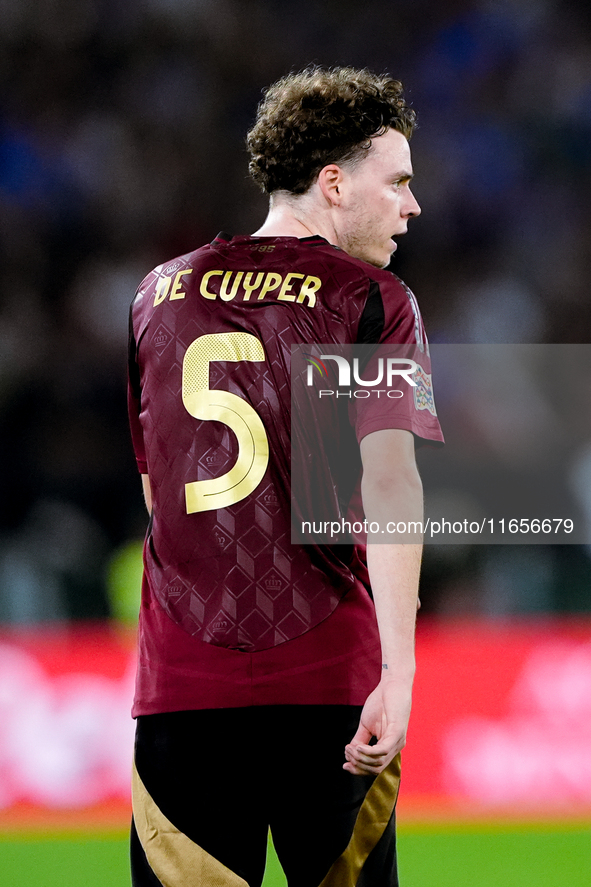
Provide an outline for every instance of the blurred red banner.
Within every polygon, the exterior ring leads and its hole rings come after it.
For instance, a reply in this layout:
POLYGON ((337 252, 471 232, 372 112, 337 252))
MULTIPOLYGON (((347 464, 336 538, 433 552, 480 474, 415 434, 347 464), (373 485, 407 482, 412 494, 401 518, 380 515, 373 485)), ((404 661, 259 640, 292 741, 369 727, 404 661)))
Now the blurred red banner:
POLYGON ((73 827, 102 825, 120 827, 130 820, 129 786, 134 727, 130 712, 135 674, 134 634, 106 625, 72 625, 0 632, 0 827, 37 826, 73 827))
POLYGON ((404 752, 400 813, 428 817, 444 815, 462 816, 591 817, 591 618, 570 619, 542 618, 500 621, 419 621, 417 640, 418 672, 407 747, 404 752))
MULTIPOLYGON (((417 640, 418 671, 408 744, 403 754, 403 779, 399 807, 400 820, 416 818, 521 816, 526 818, 591 817, 591 619, 566 620, 548 619, 499 622, 469 621, 442 622, 420 619, 417 640)), ((110 626, 73 626, 0 632, 0 827, 125 827, 129 818, 129 779, 133 742, 133 723, 130 712, 135 672, 134 635, 110 626)))

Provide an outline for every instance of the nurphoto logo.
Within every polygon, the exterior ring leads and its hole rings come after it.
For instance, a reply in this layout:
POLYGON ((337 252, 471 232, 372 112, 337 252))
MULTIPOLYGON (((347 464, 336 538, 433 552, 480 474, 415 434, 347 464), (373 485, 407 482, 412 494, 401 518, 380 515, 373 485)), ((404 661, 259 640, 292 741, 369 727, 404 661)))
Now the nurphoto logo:
MULTIPOLYGON (((365 398, 375 394, 378 398, 382 394, 395 399, 405 396, 402 390, 393 388, 394 383, 402 380, 409 386, 416 389, 416 383, 412 377, 420 368, 414 360, 406 358, 381 357, 371 362, 371 373, 376 377, 368 379, 361 378, 360 360, 357 356, 350 362, 345 356, 332 354, 323 354, 317 357, 309 354, 304 354, 308 363, 306 382, 308 387, 314 386, 314 370, 319 371, 322 381, 328 380, 329 374, 325 361, 335 361, 338 372, 338 388, 351 389, 352 383, 362 387, 344 391, 336 391, 332 389, 321 389, 318 393, 319 398, 335 396, 365 398), (384 383, 386 388, 376 388, 384 383)), ((366 366, 363 373, 369 370, 366 366)))

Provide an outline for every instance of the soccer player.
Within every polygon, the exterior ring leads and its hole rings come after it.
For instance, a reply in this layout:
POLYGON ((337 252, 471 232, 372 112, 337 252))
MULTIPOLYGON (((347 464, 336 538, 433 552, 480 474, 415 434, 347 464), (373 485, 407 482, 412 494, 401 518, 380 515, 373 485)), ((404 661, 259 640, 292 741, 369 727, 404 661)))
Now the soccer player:
MULTIPOLYGON (((394 810, 411 701, 420 545, 368 545, 367 558, 374 607, 359 551, 351 545, 293 545, 290 540, 290 347, 304 344, 399 343, 417 347, 428 379, 428 347, 414 295, 386 267, 409 220, 421 212, 410 188, 413 173, 408 143, 415 121, 398 81, 363 70, 313 68, 283 78, 267 90, 248 140, 251 174, 270 197, 269 217, 253 236, 218 235, 211 244, 158 267, 142 282, 132 306, 129 365, 130 422, 150 518, 145 547, 137 682, 133 713, 137 720, 133 794, 132 873, 134 885, 261 885, 269 826, 290 887, 397 885, 394 810)), ((422 491, 414 457, 415 440, 442 440, 432 399, 416 400, 412 409, 358 401, 352 414, 363 466, 362 498, 368 518, 386 521, 392 501, 404 501, 407 515, 422 519, 422 491)))

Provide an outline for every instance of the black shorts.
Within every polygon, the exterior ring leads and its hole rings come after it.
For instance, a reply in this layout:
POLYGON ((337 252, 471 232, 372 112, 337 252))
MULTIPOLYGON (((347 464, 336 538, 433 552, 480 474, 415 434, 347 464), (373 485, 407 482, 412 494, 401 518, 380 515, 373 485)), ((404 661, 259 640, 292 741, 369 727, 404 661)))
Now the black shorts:
POLYGON ((137 722, 133 797, 134 819, 131 847, 133 887, 214 887, 259 887, 263 878, 269 828, 290 887, 396 887, 397 881, 394 810, 400 775, 398 756, 379 777, 354 776, 343 770, 344 748, 357 730, 361 708, 350 706, 317 706, 293 705, 180 712, 139 717, 137 722), (311 747, 322 749, 321 754, 310 754, 311 747))

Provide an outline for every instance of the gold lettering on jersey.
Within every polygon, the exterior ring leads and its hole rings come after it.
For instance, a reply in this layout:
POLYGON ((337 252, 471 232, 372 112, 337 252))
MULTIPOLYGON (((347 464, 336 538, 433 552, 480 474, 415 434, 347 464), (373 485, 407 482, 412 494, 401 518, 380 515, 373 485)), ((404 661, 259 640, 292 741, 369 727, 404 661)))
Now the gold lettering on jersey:
POLYGON ((243 331, 202 335, 193 341, 185 353, 182 370, 182 400, 185 408, 194 418, 226 424, 234 432, 238 443, 238 453, 235 463, 226 473, 210 479, 185 483, 186 510, 188 514, 224 508, 241 501, 257 488, 266 472, 269 455, 268 439, 261 418, 248 401, 228 391, 210 388, 210 363, 218 361, 245 361, 264 362, 266 358, 262 343, 254 336, 243 331))
MULTIPOLYGON (((220 299, 225 302, 236 301, 249 301, 255 298, 259 301, 268 298, 299 304, 307 304, 310 308, 316 305, 317 294, 322 285, 321 278, 298 272, 290 272, 284 275, 277 272, 251 271, 239 270, 235 271, 216 269, 205 272, 200 283, 200 292, 203 297, 210 300, 220 299), (214 281, 214 277, 222 277, 220 281, 214 281)), ((180 295, 174 297, 179 298, 184 297, 180 295)))
POLYGON ((320 289, 322 281, 318 278, 310 275, 304 280, 297 299, 297 303, 303 303, 304 299, 307 298, 310 307, 314 307, 316 302, 316 292, 320 289))
POLYGON ((261 291, 258 296, 258 300, 262 300, 268 292, 272 291, 278 288, 282 280, 282 275, 276 272, 268 272, 262 286, 261 291))
POLYGON ((245 272, 241 271, 237 272, 230 291, 228 294, 228 288, 229 282, 234 273, 228 270, 223 277, 220 293, 220 298, 225 301, 230 301, 235 298, 240 281, 245 272))
POLYGON ((221 270, 212 270, 205 273, 202 278, 200 286, 200 292, 202 296, 208 299, 214 300, 217 298, 217 294, 214 292, 210 292, 207 288, 207 286, 211 277, 217 275, 223 275, 225 271, 221 270))
POLYGON ((168 295, 170 300, 184 299, 187 293, 182 290, 182 278, 192 273, 193 269, 186 269, 178 272, 172 283, 172 277, 168 276, 162 276, 157 282, 153 307, 155 307, 162 303, 168 295))
POLYGON ((278 300, 295 301, 297 295, 288 293, 288 291, 291 287, 291 281, 295 278, 304 278, 305 274, 291 272, 287 274, 284 280, 280 291, 277 297, 278 300))
POLYGON ((168 293, 170 286, 171 282, 171 278, 167 276, 162 276, 158 281, 155 292, 155 296, 154 300, 153 307, 155 307, 160 304, 164 301, 168 293))
POLYGON ((170 300, 181 299, 185 299, 186 293, 181 288, 183 276, 192 274, 193 270, 194 269, 190 268, 184 270, 178 271, 175 277, 173 285, 170 294, 170 300))
POLYGON ((255 282, 251 283, 254 272, 248 272, 245 277, 243 282, 244 294, 243 300, 250 300, 250 297, 253 291, 259 287, 264 277, 264 272, 259 272, 256 277, 255 282))

